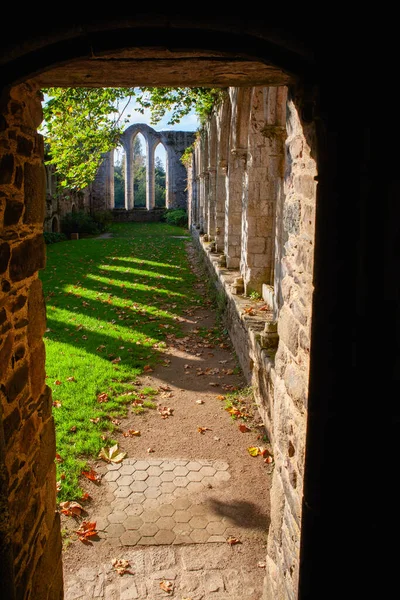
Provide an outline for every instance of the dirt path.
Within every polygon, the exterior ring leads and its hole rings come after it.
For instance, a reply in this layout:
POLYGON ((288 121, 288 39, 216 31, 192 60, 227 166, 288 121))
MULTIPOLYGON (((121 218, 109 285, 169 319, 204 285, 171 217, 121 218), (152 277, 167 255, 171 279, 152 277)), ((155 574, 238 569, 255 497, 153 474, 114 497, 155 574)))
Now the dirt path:
MULTIPOLYGON (((137 380, 137 390, 150 387, 158 391, 154 398, 157 408, 138 415, 133 413, 121 420, 117 437, 120 450, 128 454, 121 463, 93 462, 93 469, 102 476, 100 483, 83 480, 82 485, 92 498, 85 504, 85 521, 96 522, 97 535, 90 544, 84 544, 73 533, 80 525, 73 518, 61 516, 66 541, 64 553, 65 600, 96 598, 121 600, 170 597, 189 600, 213 599, 218 600, 261 599, 269 515, 269 493, 273 464, 265 462, 263 456, 252 457, 247 450, 251 446, 268 446, 263 438, 264 431, 228 338, 216 332, 216 313, 211 303, 209 308, 189 306, 181 323, 185 338, 168 337, 162 363, 137 380), (227 410, 226 394, 233 390, 240 391, 232 407, 248 417, 234 420, 227 410), (131 573, 119 576, 111 564, 114 558, 129 560, 131 573), (124 437, 129 430, 140 431, 140 436, 124 437)), ((198 276, 199 293, 206 295, 205 279, 196 264, 196 253, 188 242, 188 252, 192 267, 198 276)))

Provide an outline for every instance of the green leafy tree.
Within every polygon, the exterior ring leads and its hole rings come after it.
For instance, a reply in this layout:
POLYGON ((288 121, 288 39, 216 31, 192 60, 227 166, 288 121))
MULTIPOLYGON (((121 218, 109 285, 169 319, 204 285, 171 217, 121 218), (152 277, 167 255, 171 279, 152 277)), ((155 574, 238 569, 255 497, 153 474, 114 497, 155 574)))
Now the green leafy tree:
POLYGON ((50 158, 47 162, 55 165, 60 186, 78 190, 87 187, 94 179, 104 153, 115 147, 129 117, 123 118, 125 110, 134 93, 133 89, 111 88, 50 88, 42 91, 49 97, 43 108, 45 121, 42 131, 49 146, 49 152, 50 158))
POLYGON ((166 173, 162 162, 160 158, 156 156, 155 165, 155 206, 160 208, 161 207, 165 207, 166 203, 166 173))

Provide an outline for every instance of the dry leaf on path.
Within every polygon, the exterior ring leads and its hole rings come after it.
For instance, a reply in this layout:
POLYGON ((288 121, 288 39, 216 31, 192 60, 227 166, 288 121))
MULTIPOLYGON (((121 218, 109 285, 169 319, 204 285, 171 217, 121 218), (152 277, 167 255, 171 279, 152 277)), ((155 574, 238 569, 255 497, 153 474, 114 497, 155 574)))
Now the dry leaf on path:
POLYGON ((83 507, 78 503, 73 501, 72 502, 68 501, 64 502, 61 502, 60 505, 61 510, 59 511, 63 514, 67 516, 77 516, 81 515, 82 511, 84 511, 83 507))
POLYGON ((147 453, 152 453, 156 451, 151 447, 150 446, 147 450, 147 453))
POLYGON ((243 433, 246 432, 250 432, 251 430, 250 428, 243 424, 241 424, 238 426, 239 430, 243 433))
POLYGON ((196 400, 196 404, 204 404, 204 400, 198 399, 200 400, 196 400))
POLYGON ((208 430, 212 431, 211 430, 211 429, 207 427, 198 427, 198 433, 199 431, 202 435, 203 434, 208 430))
POLYGON ((83 475, 88 479, 95 482, 100 482, 101 479, 101 475, 97 473, 92 469, 89 471, 82 471, 82 475, 83 475))
POLYGON ((118 443, 108 449, 102 448, 98 456, 107 462, 111 463, 119 463, 127 456, 127 452, 118 452, 118 443))
POLYGON ((230 536, 230 537, 227 538, 227 543, 231 545, 240 544, 241 542, 238 538, 230 536))
POLYGON ((117 572, 118 574, 122 576, 126 573, 133 574, 128 568, 129 566, 130 568, 130 563, 125 559, 117 559, 115 558, 111 561, 114 568, 117 572))
POLYGON ((83 521, 80 527, 76 532, 78 534, 78 538, 83 542, 86 543, 91 544, 90 540, 88 538, 92 537, 97 536, 96 523, 97 522, 89 522, 83 521))
POLYGON ((141 434, 142 433, 138 430, 129 429, 128 431, 123 433, 123 436, 126 437, 140 436, 141 434))
POLYGON ((172 416, 173 414, 173 409, 169 407, 164 406, 160 406, 158 407, 158 411, 163 419, 168 418, 168 416, 172 416))
POLYGON ((162 580, 159 585, 160 585, 160 588, 164 590, 164 591, 168 593, 172 593, 173 592, 173 588, 174 586, 173 581, 166 580, 162 580))

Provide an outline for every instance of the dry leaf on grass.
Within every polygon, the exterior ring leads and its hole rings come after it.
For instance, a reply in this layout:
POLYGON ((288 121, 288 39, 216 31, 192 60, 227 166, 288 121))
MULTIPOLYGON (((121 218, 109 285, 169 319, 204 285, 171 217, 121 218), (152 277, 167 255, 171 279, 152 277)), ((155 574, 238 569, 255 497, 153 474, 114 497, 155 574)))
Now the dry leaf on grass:
POLYGON ((99 453, 98 457, 110 463, 119 463, 127 456, 127 452, 118 452, 118 444, 116 444, 109 448, 102 448, 99 453))
POLYGON ((59 408, 61 407, 61 402, 57 401, 53 401, 52 404, 54 407, 59 408))
POLYGON ((120 576, 124 575, 125 573, 134 574, 127 568, 130 567, 130 563, 125 559, 117 559, 115 558, 111 561, 114 568, 120 576))
POLYGON ((152 372, 153 370, 150 365, 145 365, 143 368, 144 371, 147 372, 152 372))
POLYGON ((72 382, 76 382, 76 380, 74 376, 70 376, 72 377, 68 377, 67 380, 67 381, 72 382))
POLYGON ((57 380, 53 383, 56 385, 60 385, 63 383, 59 380, 57 380))
POLYGON ((101 403, 108 402, 109 398, 107 393, 103 392, 104 393, 100 393, 97 397, 97 402, 101 403))
POLYGON ((63 460, 61 456, 57 453, 56 454, 55 460, 59 463, 63 462, 63 460))
POLYGON ((167 580, 162 580, 159 585, 161 589, 168 593, 172 593, 173 591, 174 586, 173 581, 167 580))
POLYGON ((121 358, 119 357, 116 358, 112 360, 111 361, 112 364, 115 364, 121 362, 121 358))

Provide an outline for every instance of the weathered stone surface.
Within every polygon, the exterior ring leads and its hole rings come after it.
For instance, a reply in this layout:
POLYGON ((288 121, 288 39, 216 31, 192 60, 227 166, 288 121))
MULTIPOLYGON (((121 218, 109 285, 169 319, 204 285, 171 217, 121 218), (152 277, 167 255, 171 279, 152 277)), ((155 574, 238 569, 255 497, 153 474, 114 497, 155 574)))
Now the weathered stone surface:
POLYGON ((25 306, 27 300, 27 296, 23 294, 19 294, 18 296, 12 296, 7 304, 7 308, 9 309, 11 313, 15 313, 25 306))
POLYGON ((0 244, 0 274, 4 273, 7 270, 11 252, 10 247, 8 243, 5 242, 0 244))
POLYGON ((60 515, 55 512, 53 526, 45 545, 43 553, 39 560, 37 567, 35 571, 32 583, 32 589, 34 589, 36 597, 51 600, 61 600, 63 596, 63 582, 61 570, 61 550, 62 552, 61 538, 60 515))
POLYGON ((21 281, 35 274, 40 269, 44 268, 45 264, 45 244, 43 238, 40 234, 34 237, 23 241, 12 249, 11 259, 9 269, 10 273, 10 277, 13 282, 21 281))
POLYGON ((34 164, 26 163, 24 170, 24 188, 25 204, 24 223, 31 224, 35 223, 42 224, 45 216, 45 191, 46 187, 45 176, 45 170, 43 164, 34 164))
POLYGON ((33 142, 23 136, 17 136, 17 153, 24 156, 29 157, 30 157, 33 149, 33 142))
POLYGON ((29 363, 25 362, 14 372, 10 379, 5 386, 8 403, 14 401, 22 391, 28 384, 29 374, 29 369, 28 364, 29 363))
POLYGON ((3 375, 5 374, 12 354, 14 341, 14 332, 10 331, 7 335, 3 340, 0 346, 0 363, 3 375))
POLYGON ((33 347, 42 340, 44 334, 46 329, 46 312, 41 280, 37 279, 31 283, 28 293, 28 338, 29 344, 33 347))
POLYGON ((50 418, 45 425, 40 436, 40 443, 38 452, 33 467, 33 472, 37 481, 39 486, 42 486, 46 480, 49 468, 53 464, 56 452, 55 443, 55 434, 54 419, 50 418))
POLYGON ((31 351, 30 360, 30 379, 31 393, 33 398, 37 398, 41 393, 43 389, 45 381, 45 347, 43 342, 41 342, 31 351))
POLYGON ((4 226, 6 227, 17 224, 22 214, 24 207, 23 203, 15 200, 10 199, 6 201, 6 206, 4 216, 4 226))
POLYGON ((4 419, 3 425, 4 429, 4 436, 5 444, 7 445, 9 441, 13 436, 20 426, 21 422, 21 416, 17 407, 4 419))
POLYGON ((6 154, 0 157, 0 184, 8 184, 12 183, 13 179, 14 167, 14 156, 11 154, 6 154))

